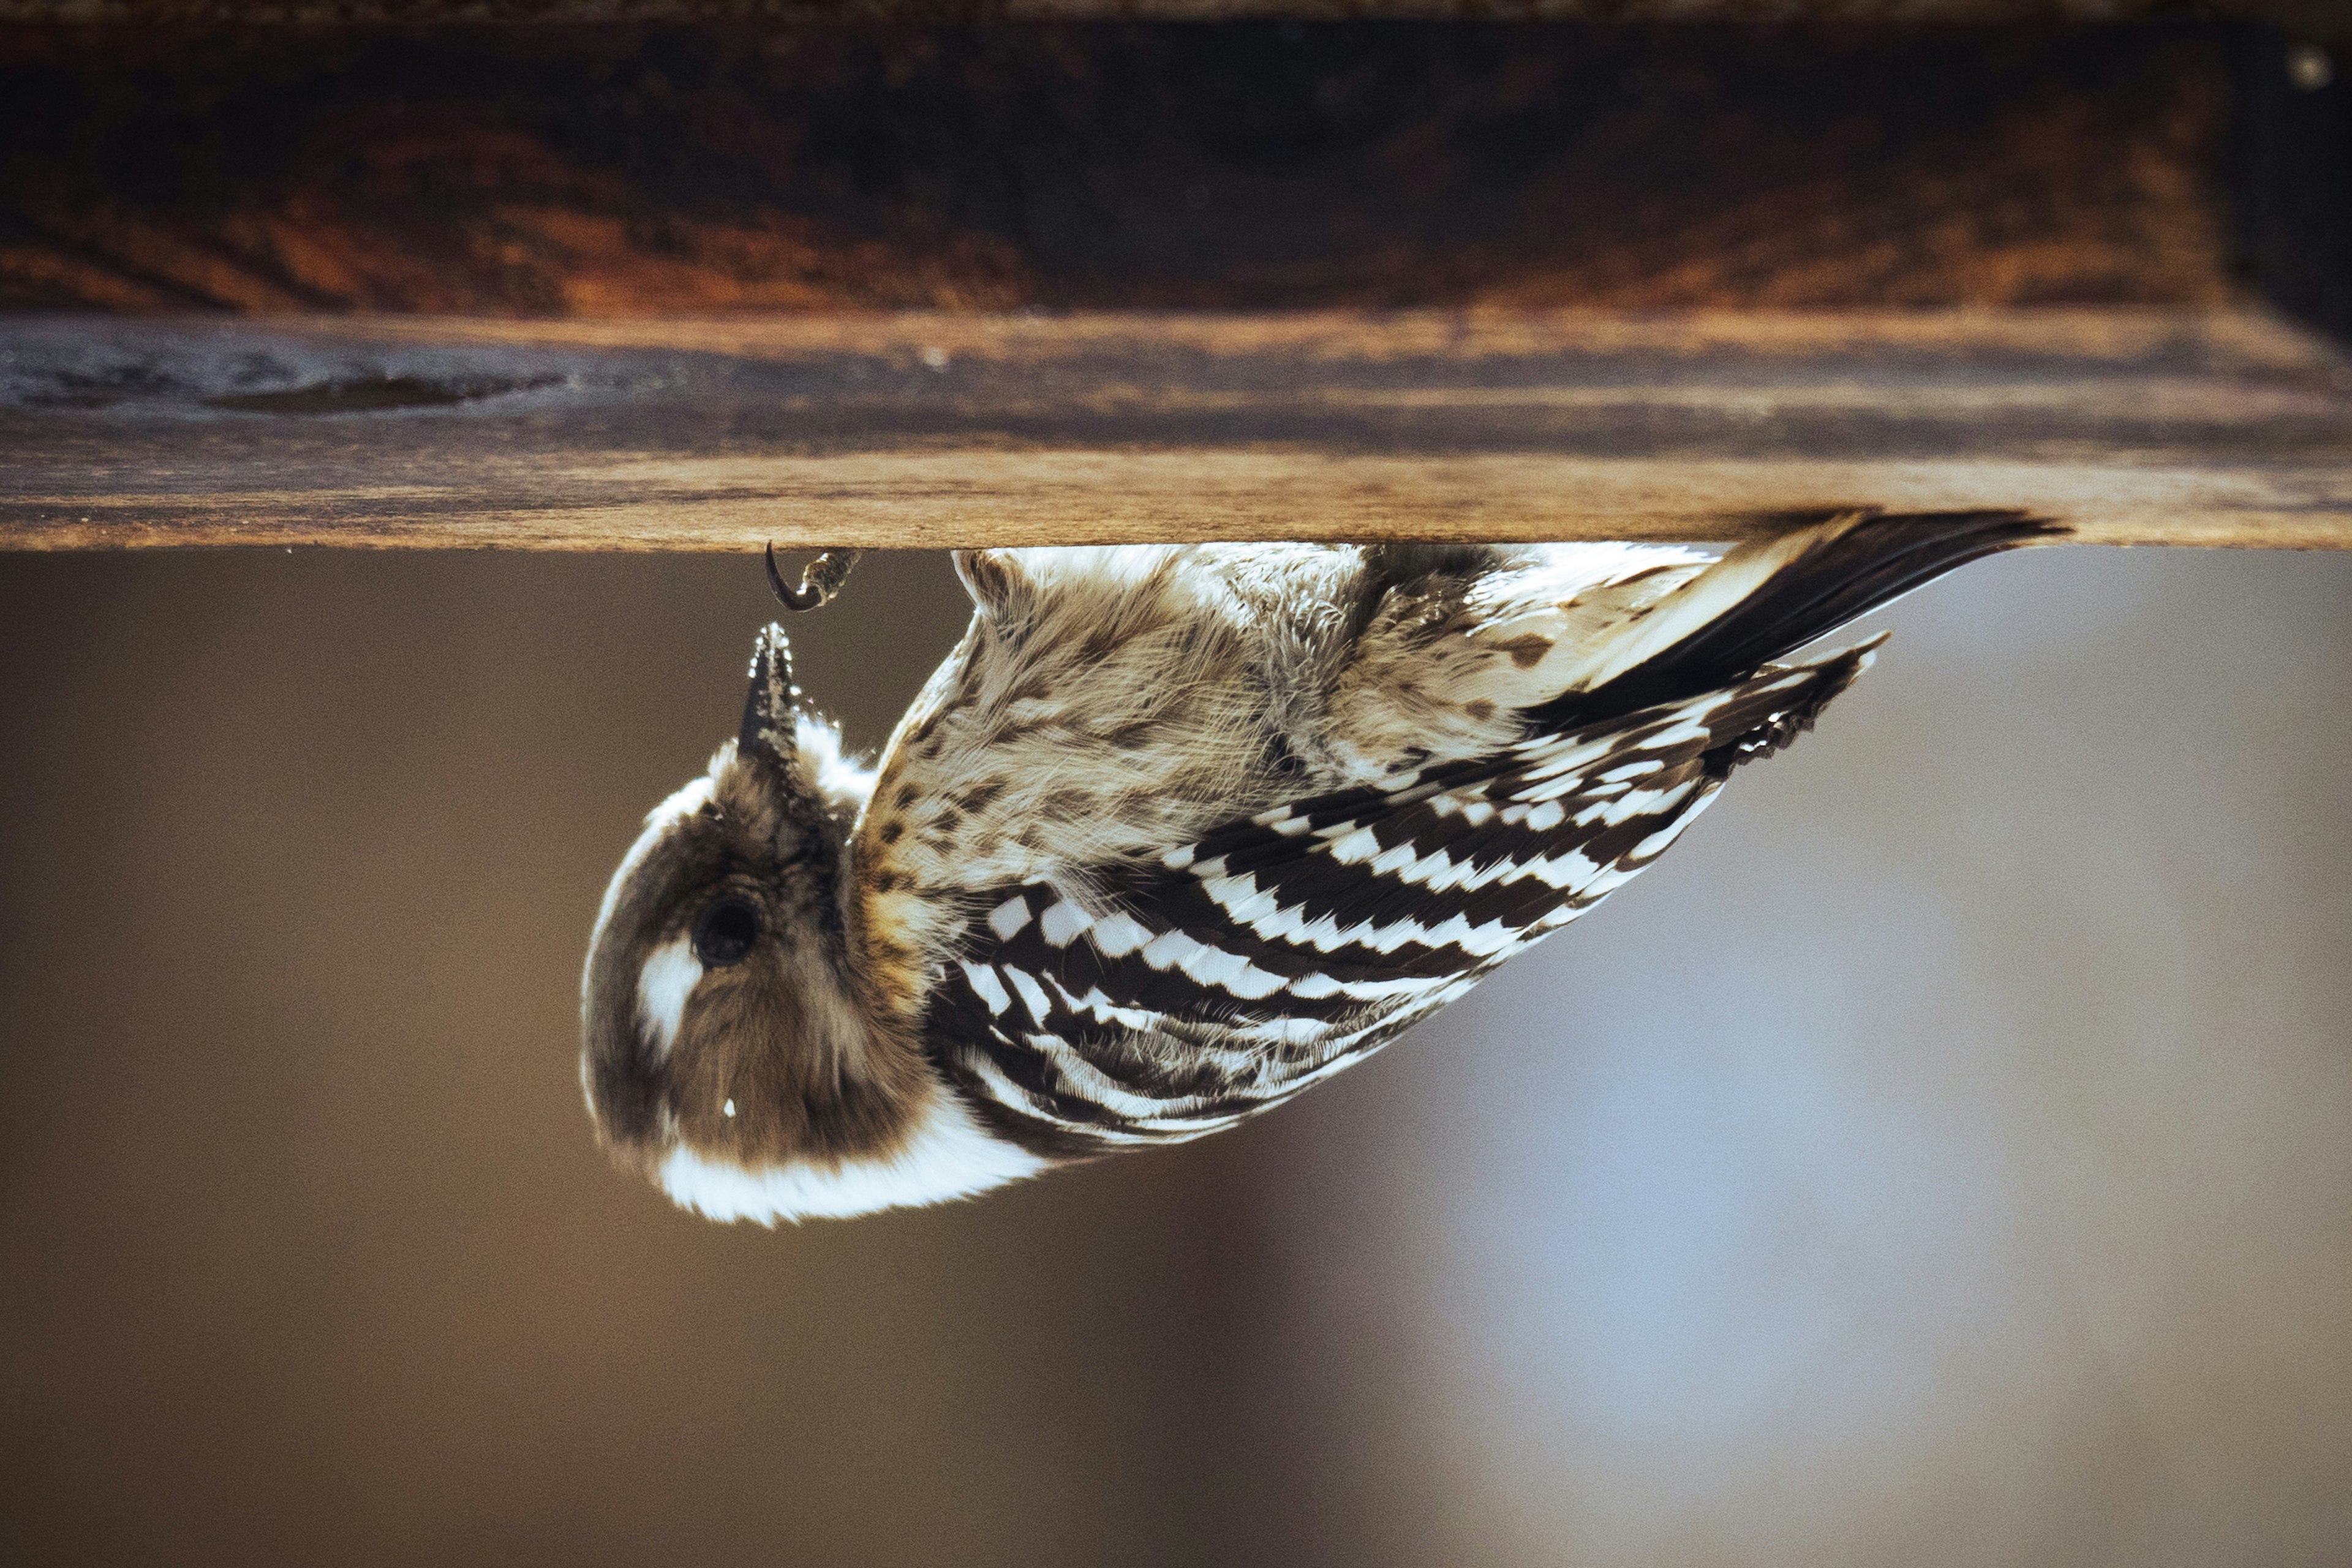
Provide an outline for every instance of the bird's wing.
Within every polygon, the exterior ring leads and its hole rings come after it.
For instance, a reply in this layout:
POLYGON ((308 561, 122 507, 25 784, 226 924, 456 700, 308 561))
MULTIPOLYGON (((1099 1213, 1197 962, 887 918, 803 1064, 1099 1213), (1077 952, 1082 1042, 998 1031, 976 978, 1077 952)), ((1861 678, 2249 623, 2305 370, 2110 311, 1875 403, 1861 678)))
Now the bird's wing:
POLYGON ((1073 1156, 1138 1142, 1182 1140, 1215 1131, 1341 1069, 1463 993, 1503 959, 1571 920, 1662 854, 1738 763, 1781 745, 1867 665, 1866 647, 1793 667, 1770 667, 1722 689, 1564 731, 1537 734, 1491 757, 1430 767, 1394 783, 1304 798, 1233 823, 1083 892, 1034 882, 981 892, 958 950, 931 990, 927 1031, 940 1067, 986 1121, 1039 1152, 1073 1156))

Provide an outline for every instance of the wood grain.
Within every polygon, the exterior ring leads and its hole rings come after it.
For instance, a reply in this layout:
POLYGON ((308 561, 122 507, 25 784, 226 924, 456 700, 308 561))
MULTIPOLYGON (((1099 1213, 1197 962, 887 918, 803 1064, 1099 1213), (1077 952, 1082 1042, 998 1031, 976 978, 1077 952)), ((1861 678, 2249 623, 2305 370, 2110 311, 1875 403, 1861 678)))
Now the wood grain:
POLYGON ((2065 521, 2091 542, 2352 547, 2352 360, 2331 343, 2252 310, 1801 313, 1423 312, 1267 316, 924 313, 679 321, 20 319, 0 330, 0 546, 41 549, 240 544, 637 550, 1299 538, 1727 538, 1788 513, 1849 507, 2023 507, 2065 521))

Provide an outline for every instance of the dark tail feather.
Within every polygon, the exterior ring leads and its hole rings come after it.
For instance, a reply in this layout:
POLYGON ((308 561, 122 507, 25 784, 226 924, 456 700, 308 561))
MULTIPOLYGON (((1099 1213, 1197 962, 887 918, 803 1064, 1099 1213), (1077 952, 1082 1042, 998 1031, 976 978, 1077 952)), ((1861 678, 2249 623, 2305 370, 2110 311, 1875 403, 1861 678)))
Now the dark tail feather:
POLYGON ((1887 604, 1962 565, 2022 543, 2065 531, 2063 528, 2016 511, 1978 511, 1869 517, 1845 531, 1827 535, 1790 563, 1734 609, 1650 662, 1655 666, 1686 671, 1703 685, 1736 678, 1887 604))
POLYGON ((1818 536, 1725 614, 1597 689, 1558 699, 1551 722, 1580 723, 1600 713, 1624 711, 1726 685, 1966 563, 2021 544, 2063 535, 2067 530, 2021 511, 1980 511, 1863 516, 1845 528, 1816 525, 1818 536))
POLYGON ((1811 730, 1823 708, 1850 686, 1868 666, 1884 637, 1884 633, 1810 666, 1797 667, 1805 678, 1793 694, 1781 695, 1759 712, 1746 714, 1737 709, 1711 719, 1710 727, 1720 739, 1702 754, 1702 766, 1707 776, 1721 779, 1738 765, 1771 755, 1791 744, 1798 736, 1811 730))

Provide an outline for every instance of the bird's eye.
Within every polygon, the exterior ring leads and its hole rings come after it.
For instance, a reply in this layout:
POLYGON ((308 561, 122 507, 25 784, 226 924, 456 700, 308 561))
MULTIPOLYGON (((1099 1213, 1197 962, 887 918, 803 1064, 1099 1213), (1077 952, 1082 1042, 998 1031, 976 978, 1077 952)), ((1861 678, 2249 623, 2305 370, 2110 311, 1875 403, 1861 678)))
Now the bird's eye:
POLYGON ((742 962, 760 934, 760 918, 752 906, 740 899, 726 898, 712 903, 698 918, 693 934, 694 953, 706 968, 723 968, 742 962))

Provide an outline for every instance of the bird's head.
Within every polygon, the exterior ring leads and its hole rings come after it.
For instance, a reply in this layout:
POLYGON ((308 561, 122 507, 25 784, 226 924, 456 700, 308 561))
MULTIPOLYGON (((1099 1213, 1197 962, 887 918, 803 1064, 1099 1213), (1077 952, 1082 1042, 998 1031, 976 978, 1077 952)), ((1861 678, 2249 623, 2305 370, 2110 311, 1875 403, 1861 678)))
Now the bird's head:
POLYGON ((782 628, 771 625, 757 641, 740 735, 718 750, 707 772, 656 807, 604 894, 583 979, 583 1087, 604 1142, 623 1162, 646 1173, 680 1202, 728 1217, 845 1211, 821 1195, 845 1168, 894 1155, 921 1115, 931 1087, 919 1055, 875 1023, 856 983, 845 909, 847 834, 872 785, 872 776, 842 756, 837 731, 802 705, 782 628))

